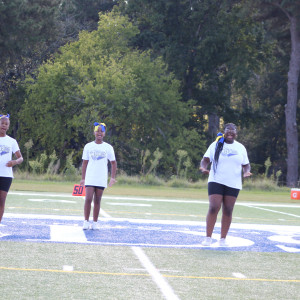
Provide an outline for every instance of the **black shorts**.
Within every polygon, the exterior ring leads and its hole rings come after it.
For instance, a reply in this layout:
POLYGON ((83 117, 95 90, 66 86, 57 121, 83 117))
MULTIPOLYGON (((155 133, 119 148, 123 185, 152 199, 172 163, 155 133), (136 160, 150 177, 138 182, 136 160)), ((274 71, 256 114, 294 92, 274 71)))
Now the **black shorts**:
POLYGON ((12 178, 10 177, 0 177, 0 190, 7 192, 9 191, 12 181, 12 178))
POLYGON ((85 185, 85 187, 93 187, 97 189, 103 190, 106 188, 99 186, 85 185))
POLYGON ((208 195, 217 194, 221 195, 226 196, 226 195, 236 197, 236 199, 238 195, 240 190, 238 189, 233 188, 214 182, 209 182, 208 185, 208 195))

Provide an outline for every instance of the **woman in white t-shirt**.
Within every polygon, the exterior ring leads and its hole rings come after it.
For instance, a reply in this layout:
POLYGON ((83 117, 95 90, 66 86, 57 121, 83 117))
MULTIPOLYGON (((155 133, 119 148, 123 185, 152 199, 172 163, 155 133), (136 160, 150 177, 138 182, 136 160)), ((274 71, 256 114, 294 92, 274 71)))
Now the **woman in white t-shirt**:
POLYGON ((85 185, 86 194, 84 208, 84 218, 83 229, 85 230, 90 228, 95 229, 99 229, 97 223, 99 215, 102 195, 104 190, 107 186, 108 174, 108 160, 111 164, 111 178, 109 184, 110 187, 116 182, 115 175, 116 177, 117 164, 113 147, 109 144, 103 141, 106 130, 106 124, 96 122, 94 125, 94 129, 95 141, 86 144, 84 148, 82 157, 83 161, 82 168, 82 180, 80 181, 80 185, 85 185), (89 219, 91 208, 91 204, 94 197, 93 222, 90 227, 89 219))
POLYGON ((23 158, 20 151, 17 141, 6 134, 7 130, 9 129, 10 123, 9 114, 5 115, 0 115, 0 224, 4 213, 5 204, 7 195, 11 185, 13 177, 12 167, 23 162, 23 158), (12 160, 13 153, 16 157, 16 160, 12 160))
POLYGON ((206 237, 202 244, 209 247, 212 243, 212 235, 219 211, 222 205, 221 234, 221 238, 219 242, 219 246, 227 246, 226 237, 230 227, 232 219, 232 214, 235 203, 240 190, 242 189, 242 182, 241 173, 243 169, 243 177, 251 177, 249 161, 245 147, 240 143, 235 140, 237 133, 236 126, 232 123, 225 124, 224 133, 225 134, 219 133, 216 141, 211 144, 207 150, 200 164, 200 170, 205 174, 209 174, 208 183, 209 207, 208 213, 206 219, 206 237), (210 172, 207 168, 211 162, 212 166, 210 172))

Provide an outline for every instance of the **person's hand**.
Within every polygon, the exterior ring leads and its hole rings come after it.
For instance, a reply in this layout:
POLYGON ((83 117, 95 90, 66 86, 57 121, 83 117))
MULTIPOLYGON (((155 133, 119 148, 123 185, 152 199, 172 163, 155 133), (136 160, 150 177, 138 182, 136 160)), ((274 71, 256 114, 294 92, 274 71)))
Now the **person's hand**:
POLYGON ((110 187, 117 182, 115 178, 111 178, 109 183, 109 187, 110 187))
POLYGON ((16 165, 12 159, 10 162, 9 160, 6 164, 7 167, 14 167, 12 166, 16 165))
POLYGON ((251 172, 247 172, 243 174, 244 179, 245 177, 249 177, 253 174, 251 172))
POLYGON ((198 169, 204 174, 209 174, 209 170, 205 168, 201 167, 198 169))
POLYGON ((84 186, 85 182, 85 179, 82 179, 80 182, 80 186, 84 186))

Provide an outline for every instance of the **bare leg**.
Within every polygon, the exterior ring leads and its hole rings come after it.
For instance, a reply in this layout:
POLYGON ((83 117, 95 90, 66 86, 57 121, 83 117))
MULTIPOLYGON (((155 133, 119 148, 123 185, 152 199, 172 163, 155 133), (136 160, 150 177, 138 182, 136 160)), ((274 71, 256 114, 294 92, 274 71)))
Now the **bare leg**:
POLYGON ((232 196, 224 196, 224 199, 222 209, 221 231, 221 238, 226 238, 228 232, 231 224, 232 218, 232 214, 235 203, 237 198, 232 196))
POLYGON ((223 196, 218 194, 214 194, 209 196, 209 208, 206 219, 206 233, 207 237, 211 237, 213 232, 214 227, 216 222, 218 213, 221 207, 223 196))
POLYGON ((5 204, 7 195, 8 193, 6 191, 0 190, 0 224, 4 213, 5 204))
POLYGON ((99 214, 100 210, 101 200, 103 194, 103 190, 99 189, 95 189, 94 198, 94 202, 93 217, 93 221, 96 222, 98 221, 99 214))
POLYGON ((85 220, 89 220, 91 208, 91 204, 93 199, 94 191, 95 193, 95 188, 93 187, 86 187, 86 192, 84 208, 84 216, 85 220))

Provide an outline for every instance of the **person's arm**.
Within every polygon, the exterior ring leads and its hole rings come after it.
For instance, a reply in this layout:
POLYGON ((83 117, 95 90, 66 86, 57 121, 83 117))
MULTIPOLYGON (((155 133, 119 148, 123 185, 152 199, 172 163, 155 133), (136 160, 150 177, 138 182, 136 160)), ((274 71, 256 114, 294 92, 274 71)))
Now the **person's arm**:
POLYGON ((80 185, 83 186, 84 186, 85 181, 86 171, 88 163, 88 160, 83 160, 82 167, 82 180, 81 178, 80 185))
POLYGON ((243 177, 249 177, 253 174, 250 172, 251 168, 250 164, 245 164, 247 165, 242 165, 243 171, 243 177))
POLYGON ((8 167, 12 167, 18 164, 21 164, 23 162, 23 158, 21 153, 20 150, 19 150, 15 152, 15 155, 17 159, 15 160, 8 161, 6 165, 8 167))
POLYGON ((116 175, 117 167, 117 163, 118 162, 114 161, 109 162, 111 163, 111 178, 109 183, 109 187, 111 187, 115 182, 116 184, 116 177, 115 179, 116 175))
POLYGON ((200 167, 199 169, 202 173, 207 174, 209 174, 209 170, 207 168, 210 163, 210 159, 207 157, 203 157, 203 158, 200 163, 200 167))

